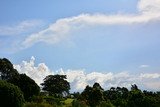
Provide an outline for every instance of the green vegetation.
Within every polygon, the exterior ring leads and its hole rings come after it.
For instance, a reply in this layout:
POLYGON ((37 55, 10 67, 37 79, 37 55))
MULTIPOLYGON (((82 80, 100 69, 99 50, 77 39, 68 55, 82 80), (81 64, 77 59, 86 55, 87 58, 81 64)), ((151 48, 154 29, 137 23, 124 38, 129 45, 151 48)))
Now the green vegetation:
POLYGON ((68 98, 64 101, 64 105, 67 107, 71 107, 72 105, 72 103, 74 99, 68 98))
POLYGON ((36 96, 39 95, 40 91, 40 89, 38 85, 36 84, 34 80, 29 77, 25 74, 20 74, 20 78, 18 80, 15 84, 16 85, 21 89, 24 95, 24 97, 26 101, 30 101, 32 97, 36 95, 36 96))
POLYGON ((40 84, 44 87, 42 88, 45 92, 46 91, 50 94, 48 95, 53 95, 57 97, 58 96, 62 96, 62 94, 68 94, 70 89, 70 85, 68 81, 67 82, 66 78, 67 80, 66 75, 51 75, 47 76, 44 80, 44 83, 40 84))
POLYGON ((0 57, 0 76, 2 80, 12 81, 19 78, 19 74, 17 70, 13 68, 13 64, 7 59, 5 58, 1 59, 0 57))
MULTIPOLYGON (((153 92, 143 91, 143 92, 139 89, 138 88, 135 84, 131 86, 131 90, 129 91, 127 88, 123 87, 122 88, 120 87, 114 88, 116 87, 111 87, 110 90, 106 90, 105 92, 102 88, 99 88, 95 87, 95 84, 98 84, 96 83, 92 86, 94 87, 87 86, 86 87, 80 96, 79 96, 78 100, 79 101, 75 100, 77 105, 77 103, 82 104, 79 102, 85 102, 85 104, 91 107, 160 107, 160 93, 158 92, 153 92)), ((80 107, 82 106, 78 106, 76 107, 80 107)))
POLYGON ((28 102, 22 107, 52 107, 54 106, 47 103, 38 103, 32 102, 28 102))
POLYGON ((40 89, 38 85, 36 84, 34 80, 29 77, 25 74, 19 74, 17 70, 13 68, 13 65, 8 59, 4 58, 2 59, 0 59, 0 79, 3 80, 4 80, 15 85, 19 87, 23 93, 23 95, 26 101, 30 101, 30 100, 34 95, 38 95, 40 93, 40 89))
POLYGON ((5 81, 0 80, 0 106, 3 107, 22 107, 23 103, 24 103, 24 99, 23 94, 20 89, 16 86, 5 81))
POLYGON ((132 85, 130 90, 124 87, 112 87, 108 90, 105 90, 101 87, 99 83, 94 83, 94 85, 92 86, 87 85, 85 89, 80 93, 79 92, 71 94, 69 92, 70 88, 70 84, 69 83, 66 79, 67 79, 66 75, 50 75, 45 78, 44 77, 44 81, 41 85, 43 86, 42 87, 41 93, 39 87, 35 82, 34 80, 29 77, 25 74, 19 74, 17 70, 13 68, 12 64, 8 59, 4 58, 0 60, 0 107, 160 107, 160 92, 145 91, 141 91, 136 84, 132 85))

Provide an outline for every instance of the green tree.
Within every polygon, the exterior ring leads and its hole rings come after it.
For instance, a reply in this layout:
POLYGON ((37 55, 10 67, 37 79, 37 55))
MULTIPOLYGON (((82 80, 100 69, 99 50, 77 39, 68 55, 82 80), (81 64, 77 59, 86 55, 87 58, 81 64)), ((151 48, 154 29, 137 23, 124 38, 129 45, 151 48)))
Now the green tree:
POLYGON ((144 96, 143 102, 145 102, 142 104, 146 107, 160 107, 160 95, 158 95, 158 92, 146 91, 145 89, 143 92, 144 96))
POLYGON ((122 88, 120 87, 114 88, 116 87, 111 87, 110 90, 108 90, 104 91, 104 97, 106 101, 111 101, 111 103, 115 105, 117 107, 117 106, 120 107, 127 107, 128 96, 129 92, 127 88, 123 87, 122 88))
POLYGON ((36 84, 34 80, 29 77, 25 74, 20 74, 20 76, 19 80, 15 83, 14 84, 18 86, 22 91, 24 95, 24 97, 26 101, 30 101, 33 96, 35 95, 39 95, 40 91, 40 87, 36 84))
POLYGON ((88 100, 89 102, 89 97, 92 92, 92 86, 91 88, 88 84, 82 93, 81 92, 81 96, 80 100, 85 100, 85 102, 87 102, 89 104, 88 100))
POLYGON ((94 82, 93 88, 98 89, 102 91, 104 91, 104 90, 100 85, 100 84, 96 82, 95 84, 94 82))
POLYGON ((4 58, 2 59, 0 59, 0 79, 4 80, 11 81, 14 79, 14 80, 17 79, 18 79, 19 75, 18 71, 15 69, 14 69, 13 65, 8 59, 4 58))
POLYGON ((48 75, 50 76, 46 76, 45 80, 44 78, 44 83, 40 84, 44 87, 42 88, 45 92, 46 90, 49 94, 50 95, 62 95, 64 93, 69 93, 70 88, 70 84, 69 83, 66 79, 67 79, 66 76, 67 75, 48 75))
POLYGON ((90 107, 95 107, 100 104, 101 101, 103 101, 103 90, 101 86, 100 87, 99 83, 94 83, 93 87, 87 86, 86 87, 82 93, 81 96, 82 94, 82 98, 84 98, 88 105, 92 106, 90 107))
POLYGON ((24 98, 22 93, 20 89, 16 86, 12 84, 2 80, 0 80, 0 106, 3 107, 22 107, 24 102, 24 98))
POLYGON ((128 103, 128 107, 144 107, 143 104, 143 99, 144 97, 142 92, 140 91, 142 90, 136 90, 138 89, 134 90, 131 90, 129 96, 128 101, 129 99, 128 103))
POLYGON ((31 78, 24 74, 19 74, 17 70, 15 69, 14 69, 13 65, 8 59, 4 58, 2 59, 0 59, 0 79, 5 80, 6 80, 6 81, 18 86, 20 88, 24 95, 25 100, 27 100, 27 101, 34 95, 38 95, 40 91, 40 90, 39 86, 35 83, 35 81, 31 79, 31 78))

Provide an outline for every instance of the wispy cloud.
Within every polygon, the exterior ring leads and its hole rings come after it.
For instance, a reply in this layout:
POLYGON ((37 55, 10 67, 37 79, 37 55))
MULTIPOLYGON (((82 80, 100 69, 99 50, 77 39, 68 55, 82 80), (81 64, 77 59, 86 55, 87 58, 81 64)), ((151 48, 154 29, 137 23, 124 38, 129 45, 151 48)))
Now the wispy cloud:
POLYGON ((0 36, 13 36, 18 35, 24 33, 22 34, 27 33, 32 30, 36 28, 42 24, 43 22, 40 20, 26 20, 24 21, 10 25, 1 25, 0 28, 0 36))
POLYGON ((151 66, 148 65, 140 65, 139 68, 147 68, 151 66))
POLYGON ((93 72, 87 73, 84 69, 76 70, 70 70, 72 69, 67 70, 59 69, 61 70, 54 71, 50 70, 45 63, 41 63, 36 66, 35 63, 35 58, 33 57, 29 60, 31 61, 22 61, 22 63, 13 66, 21 73, 25 73, 33 79, 39 84, 43 82, 43 80, 47 75, 56 74, 60 74, 67 75, 67 78, 71 85, 71 91, 82 91, 85 87, 87 85, 91 85, 95 82, 97 82, 101 84, 103 88, 107 89, 113 86, 113 87, 122 86, 120 87, 124 86, 129 88, 131 84, 137 83, 136 84, 140 86, 141 86, 146 89, 154 90, 158 90, 160 88, 160 84, 156 82, 160 80, 160 74, 158 73, 143 73, 135 75, 133 75, 128 72, 121 72, 117 73, 107 72, 103 73, 97 72, 93 72))
POLYGON ((158 73, 147 73, 146 74, 142 74, 141 73, 140 78, 160 78, 160 74, 158 73))
POLYGON ((153 21, 160 21, 160 9, 159 4, 160 6, 160 0, 139 0, 137 7, 137 14, 117 14, 113 15, 97 14, 83 14, 73 17, 65 18, 57 20, 56 22, 52 24, 47 28, 43 30, 36 33, 34 33, 28 36, 22 43, 23 47, 25 47, 26 48, 31 46, 38 42, 43 42, 51 44, 55 44, 60 42, 67 38, 70 33, 78 29, 81 29, 86 27, 87 26, 91 26, 110 25, 118 25, 122 24, 123 25, 134 24, 147 23, 153 21))

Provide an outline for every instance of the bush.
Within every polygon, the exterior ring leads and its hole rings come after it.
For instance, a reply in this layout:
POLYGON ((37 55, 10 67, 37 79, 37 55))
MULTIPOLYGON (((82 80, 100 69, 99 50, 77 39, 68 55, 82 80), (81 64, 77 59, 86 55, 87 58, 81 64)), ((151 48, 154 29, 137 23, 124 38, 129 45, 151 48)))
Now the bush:
POLYGON ((88 107, 86 103, 84 101, 74 100, 72 102, 72 107, 88 107))
POLYGON ((1 107, 22 107, 24 102, 24 98, 22 93, 20 89, 16 86, 12 84, 2 80, 0 80, 0 103, 1 107))
POLYGON ((103 101, 101 102, 99 107, 116 107, 109 101, 103 101))
POLYGON ((55 107, 47 103, 39 103, 29 102, 25 104, 24 107, 55 107))
POLYGON ((63 99, 57 98, 55 98, 51 96, 48 96, 43 99, 48 103, 52 105, 56 105, 60 106, 63 105, 62 102, 63 99))
POLYGON ((40 103, 44 102, 43 96, 33 96, 31 100, 36 103, 40 103))

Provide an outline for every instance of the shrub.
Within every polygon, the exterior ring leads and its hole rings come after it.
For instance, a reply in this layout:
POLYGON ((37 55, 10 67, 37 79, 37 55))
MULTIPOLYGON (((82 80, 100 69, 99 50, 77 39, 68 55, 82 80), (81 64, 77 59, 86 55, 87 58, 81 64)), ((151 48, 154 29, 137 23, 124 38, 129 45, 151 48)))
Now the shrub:
POLYGON ((0 101, 1 107, 22 107, 22 106, 24 102, 24 98, 22 93, 20 89, 16 86, 12 84, 2 80, 0 80, 0 101))
POLYGON ((72 107, 88 107, 86 103, 84 101, 74 100, 72 102, 72 107))
POLYGON ((101 102, 99 107, 116 107, 109 101, 103 101, 101 102))
POLYGON ((36 103, 40 103, 44 102, 43 96, 33 96, 32 99, 32 101, 36 103))
POLYGON ((28 102, 22 107, 55 107, 47 103, 36 103, 32 102, 28 102))
POLYGON ((43 99, 48 103, 52 105, 56 105, 60 106, 63 105, 61 101, 64 99, 56 98, 55 98, 51 96, 48 96, 43 99))

